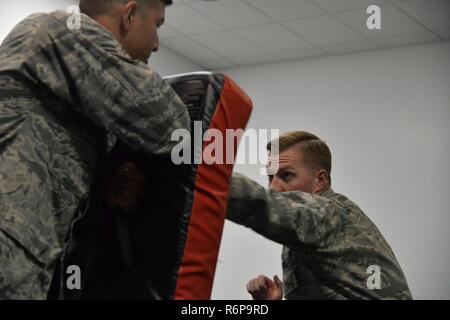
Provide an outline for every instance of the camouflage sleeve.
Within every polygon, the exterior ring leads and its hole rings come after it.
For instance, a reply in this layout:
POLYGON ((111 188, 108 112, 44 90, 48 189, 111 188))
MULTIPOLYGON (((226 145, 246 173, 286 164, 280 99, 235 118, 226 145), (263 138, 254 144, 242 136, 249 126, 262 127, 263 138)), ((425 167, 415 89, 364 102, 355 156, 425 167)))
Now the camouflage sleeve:
POLYGON ((311 247, 324 247, 336 239, 342 232, 343 225, 340 210, 337 204, 326 198, 305 193, 300 191, 288 192, 280 192, 266 189, 254 181, 242 175, 234 173, 232 179, 227 214, 227 219, 250 228, 269 239, 288 246, 303 245, 311 247))
POLYGON ((169 154, 176 142, 171 142, 171 135, 175 129, 190 130, 190 122, 186 107, 170 86, 154 71, 148 68, 144 63, 131 59, 109 33, 88 17, 83 15, 81 30, 71 30, 66 27, 67 14, 59 12, 49 15, 36 31, 25 64, 26 72, 58 96, 72 104, 77 110, 113 134, 133 150, 146 152, 152 154, 169 154))

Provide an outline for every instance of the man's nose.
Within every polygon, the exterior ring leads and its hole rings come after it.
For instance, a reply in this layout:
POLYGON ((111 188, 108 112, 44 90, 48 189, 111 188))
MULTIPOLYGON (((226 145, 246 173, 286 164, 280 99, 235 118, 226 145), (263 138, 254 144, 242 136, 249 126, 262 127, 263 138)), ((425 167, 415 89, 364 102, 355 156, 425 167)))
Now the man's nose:
POLYGON ((154 46, 152 51, 155 52, 159 51, 160 47, 159 38, 157 35, 156 38, 154 46))
POLYGON ((276 176, 274 176, 269 186, 269 188, 276 191, 281 192, 285 191, 285 189, 283 181, 276 176))

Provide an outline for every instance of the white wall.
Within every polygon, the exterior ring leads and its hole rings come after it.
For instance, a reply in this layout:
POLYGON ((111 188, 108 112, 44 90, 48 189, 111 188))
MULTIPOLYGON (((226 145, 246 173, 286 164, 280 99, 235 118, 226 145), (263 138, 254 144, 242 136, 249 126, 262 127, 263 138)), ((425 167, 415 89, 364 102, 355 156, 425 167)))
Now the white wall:
POLYGON ((153 53, 150 59, 149 64, 150 67, 158 72, 160 75, 165 76, 177 74, 203 70, 200 66, 165 47, 162 45, 159 52, 153 53))
POLYGON ((75 0, 38 0, 40 1, 32 0, 16 0, 12 1, 0 1, 1 22, 0 23, 0 44, 16 24, 30 15, 37 12, 48 12, 56 10, 66 10, 71 5, 79 2, 75 0))
MULTIPOLYGON (((415 299, 450 299, 450 193, 450 42, 441 43, 287 63, 255 66, 225 71, 240 84, 254 100, 255 108, 249 128, 279 128, 281 132, 299 129, 311 131, 327 141, 334 157, 332 174, 334 190, 352 198, 378 226, 392 247, 405 273, 415 299)), ((281 247, 240 226, 227 222, 223 238, 213 295, 214 299, 248 299, 244 284, 251 278, 261 273, 271 275, 281 272, 281 247)), ((244 166, 235 168, 265 185, 266 179, 259 175, 257 166, 244 166)))

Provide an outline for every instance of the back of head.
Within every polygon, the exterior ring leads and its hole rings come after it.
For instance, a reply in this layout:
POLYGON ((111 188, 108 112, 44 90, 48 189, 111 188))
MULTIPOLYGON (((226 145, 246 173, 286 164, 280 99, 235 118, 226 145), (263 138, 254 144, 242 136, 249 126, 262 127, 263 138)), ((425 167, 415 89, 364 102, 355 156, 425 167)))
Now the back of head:
POLYGON ((125 4, 132 1, 136 2, 140 6, 149 6, 161 3, 165 6, 170 6, 173 2, 172 0, 80 0, 80 11, 85 14, 93 18, 103 15, 108 14, 113 9, 115 5, 120 4, 125 4))

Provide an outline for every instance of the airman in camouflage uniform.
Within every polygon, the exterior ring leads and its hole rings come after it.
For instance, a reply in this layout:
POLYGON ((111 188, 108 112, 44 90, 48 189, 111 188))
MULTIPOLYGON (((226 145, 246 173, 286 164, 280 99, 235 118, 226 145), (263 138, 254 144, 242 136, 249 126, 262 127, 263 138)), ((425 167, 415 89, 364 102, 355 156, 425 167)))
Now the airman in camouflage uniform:
POLYGON ((65 247, 67 233, 82 198, 88 194, 102 154, 108 152, 117 138, 133 150, 155 155, 168 156, 176 142, 171 142, 172 131, 181 128, 189 130, 190 122, 185 106, 169 85, 143 62, 129 55, 110 32, 87 15, 81 14, 81 28, 72 30, 67 23, 70 16, 64 12, 55 12, 48 14, 34 14, 18 24, 0 46, 0 299, 46 299, 55 266, 65 247))
MULTIPOLYGON (((377 228, 356 204, 343 195, 333 192, 329 179, 320 185, 321 190, 317 190, 314 186, 321 179, 318 174, 323 174, 325 179, 331 169, 331 154, 325 144, 312 134, 301 132, 293 132, 280 137, 280 164, 278 173, 271 180, 270 189, 266 189, 252 180, 240 174, 234 174, 232 179, 227 219, 250 228, 269 239, 283 245, 282 258, 284 285, 284 298, 289 299, 412 299, 411 295, 404 275, 392 250, 377 228), (374 287, 369 278, 372 274, 371 266, 378 266, 380 273, 380 288, 374 287), (326 165, 311 166, 310 162, 324 159, 323 154, 328 155, 329 163, 328 170, 322 170, 326 165), (303 168, 311 173, 313 178, 301 178, 303 168), (306 159, 305 155, 320 154, 320 147, 323 152, 321 157, 306 159), (313 187, 309 189, 304 182, 309 179, 313 187), (304 150, 307 143, 311 143, 310 149, 304 150), (300 171, 295 171, 296 162, 300 171)), ((249 283, 248 289, 255 299, 281 299, 283 292, 278 296, 272 294, 277 287, 277 279, 273 282, 265 276, 260 276, 249 283)))

